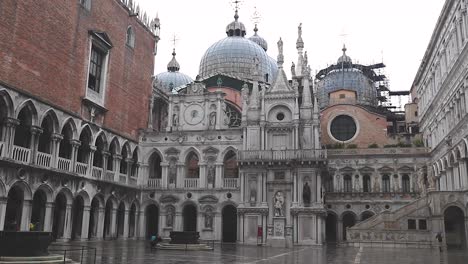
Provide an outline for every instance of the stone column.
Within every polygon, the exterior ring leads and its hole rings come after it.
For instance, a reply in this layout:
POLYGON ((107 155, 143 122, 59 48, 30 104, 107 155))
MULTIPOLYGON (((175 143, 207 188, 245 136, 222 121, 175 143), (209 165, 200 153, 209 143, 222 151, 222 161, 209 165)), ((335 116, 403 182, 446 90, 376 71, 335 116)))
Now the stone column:
POLYGON ((2 140, 5 144, 1 154, 5 157, 9 157, 11 156, 12 148, 13 148, 15 132, 16 128, 20 123, 19 119, 11 118, 7 117, 5 121, 4 120, 4 125, 5 129, 3 134, 2 135, 2 140))
POLYGON ((259 174, 258 173, 257 180, 257 184, 256 188, 257 190, 256 203, 259 204, 260 204, 263 198, 263 185, 262 180, 263 182, 263 172, 259 174))
POLYGON ((452 168, 453 178, 453 184, 454 190, 459 190, 461 186, 460 186, 459 163, 457 162, 458 163, 454 163, 452 168))
POLYGON ((207 164, 205 163, 199 163, 199 172, 200 170, 199 179, 199 184, 198 188, 203 188, 203 189, 207 188, 207 178, 206 171, 207 173, 206 167, 207 169, 207 164))
POLYGON ((462 158, 460 161, 460 169, 461 185, 462 183, 461 189, 464 190, 468 189, 468 177, 467 158, 462 158))
POLYGON ((93 164, 94 157, 94 153, 97 149, 96 146, 90 145, 89 146, 89 151, 87 165, 88 165, 87 176, 88 178, 92 178, 93 164))
POLYGON ((53 133, 52 136, 52 142, 51 161, 50 166, 53 168, 57 168, 58 164, 59 147, 60 145, 61 140, 63 140, 63 135, 55 133, 53 133))
POLYGON ((53 213, 54 203, 52 202, 46 202, 46 206, 45 204, 46 210, 45 208, 44 224, 43 231, 47 232, 51 232, 52 231, 53 213))
MULTIPOLYGON (((293 206, 297 206, 298 202, 298 195, 297 193, 299 188, 298 183, 298 178, 297 171, 292 171, 293 175, 293 193, 292 191, 293 197, 293 206)), ((302 202, 303 204, 303 201, 302 202)))
POLYGON ((105 176, 108 170, 107 167, 108 167, 107 165, 109 160, 110 154, 111 153, 107 151, 103 151, 101 152, 102 156, 102 168, 103 178, 102 176, 103 180, 106 176, 105 176))
POLYGON ((240 183, 241 199, 240 204, 242 204, 242 206, 245 202, 245 173, 241 171, 240 174, 240 183))
POLYGON ((117 228, 116 224, 117 220, 117 210, 116 208, 112 208, 111 212, 112 218, 111 216, 110 231, 110 237, 115 238, 117 233, 117 228))
POLYGON ((224 177, 225 175, 223 173, 223 163, 215 163, 215 180, 214 187, 217 188, 223 188, 224 186, 224 177))
POLYGON ((338 219, 337 224, 337 241, 341 242, 342 240, 343 242, 343 223, 341 219, 338 219))
POLYGON ((134 163, 134 160, 130 158, 128 158, 125 160, 127 163, 127 173, 126 178, 127 176, 126 183, 128 184, 130 183, 130 179, 133 175, 132 174, 132 167, 134 163))
POLYGON ((72 226, 72 204, 67 204, 66 207, 66 211, 64 224, 64 228, 63 239, 68 240, 72 239, 71 238, 72 226))
POLYGON ((138 228, 135 229, 135 234, 137 234, 137 237, 141 238, 145 238, 146 236, 146 231, 145 218, 145 214, 144 210, 138 212, 138 220, 137 218, 135 222, 138 223, 138 228))
POLYGON ((97 233, 95 238, 97 239, 101 239, 103 238, 104 230, 105 213, 105 209, 103 207, 99 207, 98 210, 98 219, 96 219, 97 229, 97 233))
POLYGON ((169 188, 168 187, 169 182, 168 177, 168 171, 169 163, 165 162, 161 162, 162 171, 161 180, 161 187, 165 189, 169 188))
MULTIPOLYGON (((262 198, 261 203, 262 201, 262 206, 267 206, 267 172, 262 172, 262 195, 263 193, 262 198)), ((265 218, 265 222, 264 226, 266 226, 266 220, 265 218)), ((266 233, 263 234, 266 235, 266 233)))
POLYGON ((75 167, 77 159, 77 155, 78 149, 81 145, 81 142, 77 140, 70 140, 70 143, 72 147, 72 150, 70 162, 70 170, 71 172, 75 172, 75 167))
MULTIPOLYGON (((175 217, 173 227, 173 231, 182 231, 183 229, 183 217, 182 212, 175 211, 175 217)), ((198 218, 198 213, 197 215, 197 223, 200 223, 200 220, 198 218)))
POLYGON ((31 146, 30 144, 31 152, 31 158, 30 163, 35 164, 36 164, 36 159, 38 148, 39 140, 39 136, 42 134, 43 130, 41 127, 36 126, 32 126, 31 129, 31 146))
POLYGON ((177 164, 177 169, 176 184, 176 188, 184 188, 184 180, 186 176, 185 168, 185 164, 180 162, 178 163, 177 164))
POLYGON ((3 231, 4 229, 5 221, 4 223, 6 212, 7 202, 7 198, 5 197, 0 197, 0 231, 3 231))
POLYGON ((316 199, 317 203, 322 203, 321 191, 322 185, 321 180, 321 176, 320 172, 316 172, 317 184, 316 199))
POLYGON ((29 231, 29 225, 31 220, 32 204, 32 200, 24 200, 23 203, 22 213, 21 220, 20 231, 29 231))
POLYGON ((80 235, 81 240, 87 240, 88 236, 89 227, 90 215, 90 206, 86 205, 85 205, 83 209, 82 224, 81 237, 80 235))
POLYGON ((119 154, 114 154, 113 158, 114 158, 113 162, 114 176, 114 182, 119 182, 120 172, 120 163, 122 159, 122 156, 119 154))
POLYGON ((124 221, 123 226, 124 224, 123 234, 123 238, 126 239, 129 237, 129 210, 125 210, 124 215, 124 221))

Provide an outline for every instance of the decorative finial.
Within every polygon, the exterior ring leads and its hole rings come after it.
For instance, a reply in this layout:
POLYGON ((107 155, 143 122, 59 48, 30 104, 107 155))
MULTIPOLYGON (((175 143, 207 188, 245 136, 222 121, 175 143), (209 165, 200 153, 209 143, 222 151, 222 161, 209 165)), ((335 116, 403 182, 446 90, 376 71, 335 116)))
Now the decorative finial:
POLYGON ((175 50, 176 44, 179 39, 177 37, 175 33, 173 35, 173 39, 172 37, 171 41, 173 45, 173 49, 175 50))
POLYGON ((254 27, 254 33, 255 31, 254 35, 257 35, 258 30, 257 25, 256 23, 254 27))
POLYGON ((175 48, 173 48, 172 56, 175 57, 176 55, 175 48))
POLYGON ((302 36, 302 23, 300 23, 298 27, 298 38, 301 38, 302 36))
POLYGON ((254 13, 252 15, 251 20, 254 24, 255 25, 254 30, 256 36, 257 34, 258 29, 257 26, 260 22, 262 18, 256 7, 254 7, 254 13))
POLYGON ((343 49, 342 47, 343 55, 345 55, 347 50, 345 44, 343 44, 343 49))
POLYGON ((231 2, 234 6, 235 10, 235 14, 234 17, 235 21, 238 21, 239 16, 238 14, 239 6, 241 3, 241 1, 239 0, 235 0, 231 2))

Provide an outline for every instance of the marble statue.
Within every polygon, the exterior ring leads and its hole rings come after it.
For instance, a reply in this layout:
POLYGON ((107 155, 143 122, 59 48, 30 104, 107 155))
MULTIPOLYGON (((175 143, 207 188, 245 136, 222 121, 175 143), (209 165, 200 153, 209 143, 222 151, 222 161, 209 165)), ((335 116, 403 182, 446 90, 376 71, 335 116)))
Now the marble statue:
POLYGON ((377 173, 373 174, 373 188, 374 190, 372 191, 376 192, 380 192, 380 184, 379 177, 377 173))
POLYGON ((280 38, 278 42, 277 43, 278 47, 278 51, 280 55, 283 54, 283 42, 281 38, 280 38))
POLYGON ((426 188, 425 183, 424 175, 424 171, 423 167, 419 167, 417 172, 418 182, 418 187, 421 194, 421 195, 425 195, 426 188))
POLYGON ((209 228, 209 229, 213 228, 213 215, 212 210, 213 209, 210 208, 206 209, 205 216, 205 220, 204 222, 205 228, 209 228))
POLYGON ((210 112, 209 121, 209 126, 212 128, 214 128, 216 124, 216 112, 212 112, 211 114, 210 112))
POLYGON ((211 164, 211 165, 208 166, 208 178, 207 176, 208 183, 214 183, 215 171, 215 166, 211 164))
POLYGON ((295 71, 295 64, 296 63, 292 62, 291 69, 291 76, 295 76, 296 72, 295 71))
POLYGON ((284 197, 282 192, 281 191, 277 191, 274 197, 274 216, 276 217, 280 217, 284 216, 284 197))
POLYGON ((172 207, 168 207, 167 209, 166 220, 166 225, 167 227, 171 227, 173 226, 174 214, 174 209, 172 207))

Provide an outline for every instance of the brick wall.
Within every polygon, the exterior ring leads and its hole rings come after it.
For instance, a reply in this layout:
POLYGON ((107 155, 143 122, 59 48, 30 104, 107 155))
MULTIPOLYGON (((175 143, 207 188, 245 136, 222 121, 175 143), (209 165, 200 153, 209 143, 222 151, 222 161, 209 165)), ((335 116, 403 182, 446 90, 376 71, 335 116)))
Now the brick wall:
POLYGON ((386 118, 387 117, 370 112, 366 109, 359 106, 351 105, 334 105, 336 106, 328 107, 321 112, 321 131, 322 145, 339 143, 331 138, 328 132, 329 122, 333 121, 333 118, 339 115, 344 114, 352 116, 358 122, 359 130, 358 135, 350 142, 345 144, 355 144, 362 148, 367 148, 369 144, 375 143, 382 147, 387 144, 391 144, 395 143, 391 139, 387 137, 387 123, 386 118))
POLYGON ((90 38, 88 30, 106 31, 114 47, 110 51, 108 69, 105 103, 104 107, 108 110, 103 119, 101 125, 127 137, 137 139, 137 129, 146 127, 148 111, 148 98, 151 92, 151 77, 154 63, 153 54, 155 39, 153 35, 139 23, 135 17, 130 17, 128 11, 116 0, 92 0, 90 11, 80 5, 78 0, 50 0, 46 1, 0 0, 0 80, 45 101, 86 118, 89 112, 81 103, 86 91, 90 38), (135 31, 135 46, 133 50, 126 46, 126 30, 130 24, 135 31))

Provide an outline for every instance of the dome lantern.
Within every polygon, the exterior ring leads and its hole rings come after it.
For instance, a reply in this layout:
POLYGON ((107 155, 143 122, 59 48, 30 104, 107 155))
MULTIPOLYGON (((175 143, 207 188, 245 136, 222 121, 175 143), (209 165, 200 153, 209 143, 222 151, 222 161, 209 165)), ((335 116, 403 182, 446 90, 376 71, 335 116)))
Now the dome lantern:
POLYGON ((246 31, 245 27, 243 23, 238 21, 239 16, 238 15, 238 11, 236 8, 234 18, 235 20, 227 25, 226 28, 226 33, 228 37, 237 36, 243 37, 246 35, 246 31))

